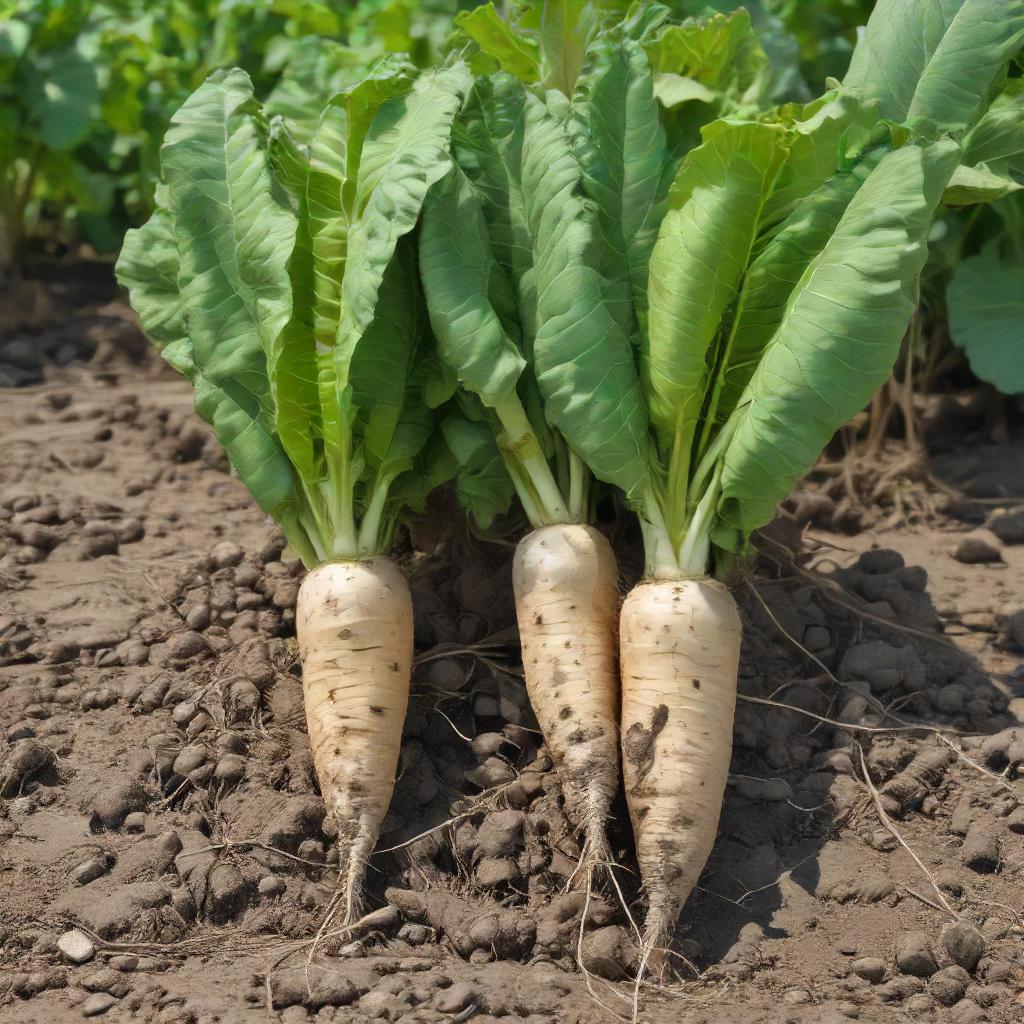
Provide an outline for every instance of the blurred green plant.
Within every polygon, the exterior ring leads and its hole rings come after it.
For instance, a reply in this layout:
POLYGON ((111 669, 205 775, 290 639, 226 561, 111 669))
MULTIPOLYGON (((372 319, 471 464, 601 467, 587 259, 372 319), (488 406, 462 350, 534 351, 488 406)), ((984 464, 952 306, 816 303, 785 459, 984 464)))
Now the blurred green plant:
POLYGON ((364 0, 357 4, 333 0, 117 0, 0 0, 0 272, 15 266, 23 244, 34 232, 62 232, 103 252, 117 251, 126 229, 149 216, 159 175, 159 148, 171 115, 212 70, 229 67, 246 69, 269 114, 285 117, 300 141, 311 136, 324 97, 356 81, 367 66, 388 53, 407 52, 420 67, 434 64, 460 7, 459 0, 364 0))
MULTIPOLYGON (((948 209, 933 240, 925 290, 940 319, 945 314, 949 340, 964 353, 974 375, 1006 394, 1024 394, 1024 174, 1024 78, 1009 78, 985 116, 966 138, 965 164, 947 191, 948 209)), ((942 357, 943 347, 933 345, 932 360, 942 357)))

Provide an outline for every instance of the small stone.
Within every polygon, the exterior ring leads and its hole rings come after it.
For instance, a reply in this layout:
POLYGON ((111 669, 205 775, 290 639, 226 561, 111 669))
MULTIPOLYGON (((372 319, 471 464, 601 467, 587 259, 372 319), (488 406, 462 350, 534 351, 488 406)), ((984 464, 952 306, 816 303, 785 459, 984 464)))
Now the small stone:
POLYGON ((211 552, 211 559, 218 568, 237 566, 243 559, 244 553, 238 545, 225 539, 214 546, 211 552))
POLYGON ((507 857, 516 855, 522 847, 526 815, 520 810, 504 810, 488 815, 480 826, 477 837, 477 857, 507 857))
POLYGON ((515 772, 508 763, 497 757, 487 757, 483 763, 476 768, 465 771, 465 778, 482 790, 496 787, 512 780, 515 776, 515 772))
POLYGON ((981 564, 998 562, 1002 561, 999 538, 989 530, 977 530, 965 535, 958 543, 953 553, 954 559, 966 564, 981 564))
POLYGON ((477 1001, 478 997, 475 989, 467 983, 457 982, 441 992, 435 1001, 434 1008, 443 1013, 454 1014, 459 1013, 477 1001))
POLYGON ((259 880, 258 889, 260 896, 264 898, 271 898, 283 895, 286 890, 286 885, 284 881, 275 875, 266 875, 259 880))
POLYGON ((882 959, 875 957, 860 957, 851 964, 851 972, 856 975, 874 984, 878 984, 884 979, 886 972, 886 964, 882 959))
POLYGON ((109 966, 115 970, 127 973, 136 971, 139 965, 140 958, 133 954, 116 954, 108 960, 109 966))
POLYGON ((912 995, 903 1002, 904 1009, 911 1014, 915 1015, 912 1019, 917 1019, 916 1015, 928 1013, 932 1012, 935 1008, 933 998, 924 992, 912 995))
POLYGON ((92 959, 95 954, 95 947, 92 941, 85 933, 78 929, 73 929, 61 935, 57 942, 57 947, 67 960, 76 964, 83 964, 92 959))
POLYGON ((943 946, 953 963, 968 972, 973 972, 985 950, 985 939, 979 930, 969 923, 961 921, 950 925, 943 929, 941 939, 943 946))
POLYGON ((144 812, 138 811, 127 815, 124 821, 123 826, 124 831, 131 833, 141 833, 145 831, 146 818, 144 812))
POLYGON ((476 865, 476 880, 479 885, 490 888, 507 885, 521 878, 521 873, 515 860, 509 857, 485 857, 476 865))
POLYGON ((185 619, 186 623, 190 630, 195 631, 201 631, 205 629, 210 625, 211 619, 211 612, 209 604, 204 602, 192 606, 186 614, 185 619))
POLYGON ((201 709, 199 703, 194 700, 182 701, 175 706, 172 712, 172 717, 176 725, 183 728, 194 718, 198 715, 201 709))
POLYGON ((936 972, 937 966, 934 956, 931 951, 928 935, 921 931, 912 930, 901 933, 896 940, 895 958, 897 967, 903 974, 921 977, 928 977, 936 972))
POLYGON ((119 972, 111 967, 106 967, 90 974, 82 979, 82 986, 87 990, 93 992, 105 992, 120 998, 127 994, 129 987, 119 972))
POLYGON ((934 998, 943 1005, 951 1006, 962 999, 970 982, 970 977, 964 968, 954 964, 939 971, 930 978, 929 985, 929 990, 934 998))
POLYGON ((285 580, 277 585, 273 590, 272 599, 272 604, 277 608, 282 609, 293 609, 297 601, 299 587, 299 583, 294 580, 285 580))
POLYGON ((991 873, 997 869, 1001 861, 999 842, 995 835, 986 831, 983 826, 972 826, 969 830, 963 844, 960 855, 962 863, 973 871, 980 873, 991 873))
POLYGON ((139 782, 133 780, 125 782, 118 782, 100 790, 92 799, 90 827, 95 831, 102 829, 118 829, 124 822, 129 813, 143 810, 148 802, 148 795, 145 789, 139 782))
POLYGON ((79 552, 79 559, 85 561, 108 555, 114 555, 118 553, 119 543, 115 533, 102 533, 84 537, 79 552))
POLYGON ((893 979, 877 987, 874 991, 882 1002, 899 1002, 923 991, 924 983, 920 978, 911 976, 901 976, 893 979))
POLYGON ((49 664, 64 664, 78 658, 80 651, 77 641, 57 640, 48 645, 45 661, 49 664))
POLYGON ((94 857, 84 862, 72 871, 72 877, 78 885, 86 885, 107 873, 108 869, 106 859, 102 857, 94 857))
POLYGON ((215 725, 212 718, 206 711, 199 711, 189 722, 186 728, 186 735, 189 740, 192 740, 215 725))
POLYGON ((412 945, 421 945, 429 941, 433 934, 432 929, 427 926, 410 922, 402 925, 398 932, 398 938, 412 945))
POLYGON ((129 640, 119 646, 117 652, 123 665, 128 666, 140 666, 146 664, 149 659, 149 650, 140 640, 129 640))
POLYGON ((118 1001, 111 995, 105 992, 96 992, 86 998, 81 1004, 81 1012, 83 1017, 90 1017, 99 1016, 105 1013, 118 1001))
POLYGON ((963 999, 952 1007, 949 1019, 953 1024, 984 1024, 989 1018, 978 1004, 969 999, 963 999))
POLYGON ((783 1001, 785 1005, 792 1006, 807 1005, 812 1002, 812 998, 811 993, 803 989, 791 989, 783 993, 783 1001))
POLYGON ((179 635, 174 641, 170 649, 169 655, 172 660, 183 661, 193 658, 208 655, 210 651, 209 643, 203 635, 194 631, 188 631, 179 635))
POLYGON ((246 883, 240 871, 232 864, 218 863, 209 874, 209 897, 211 905, 211 919, 218 924, 224 923, 240 912, 244 907, 246 900, 246 883))
POLYGON ((1007 824, 1010 830, 1018 834, 1024 834, 1024 804, 1013 811, 1007 818, 1007 824))
POLYGON ((136 543, 145 537, 145 527, 142 521, 136 517, 131 517, 122 521, 117 528, 117 534, 119 541, 123 544, 136 543))
POLYGON ((218 760, 214 773, 214 779, 225 785, 237 785, 245 775, 245 758, 237 754, 230 753, 224 755, 218 760))
POLYGON ((1024 544, 1024 510, 1011 512, 995 515, 989 523, 989 527, 994 535, 1005 544, 1011 545, 1016 544, 1024 544))
POLYGON ((472 748, 475 755, 482 759, 497 754, 506 742, 505 738, 502 733, 494 732, 484 732, 477 735, 472 742, 472 748))
POLYGON ((188 775, 196 769, 205 764, 209 759, 209 750, 201 744, 191 744, 183 748, 174 760, 172 771, 183 776, 188 775))

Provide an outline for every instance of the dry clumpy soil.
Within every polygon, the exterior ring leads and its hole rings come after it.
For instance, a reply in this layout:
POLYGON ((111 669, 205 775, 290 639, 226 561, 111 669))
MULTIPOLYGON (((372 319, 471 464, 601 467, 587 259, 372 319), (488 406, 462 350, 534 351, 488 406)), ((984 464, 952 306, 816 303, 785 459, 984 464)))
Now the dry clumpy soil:
MULTIPOLYGON (((192 415, 188 385, 154 365, 117 357, 100 337, 101 364, 46 365, 0 396, 0 1021, 60 1024, 93 1016, 114 1021, 219 1022, 600 1022, 631 1015, 635 948, 622 904, 609 889, 585 903, 569 884, 579 851, 519 676, 507 548, 445 534, 430 555, 425 531, 403 542, 416 604, 417 665, 395 796, 370 873, 372 915, 352 934, 327 930, 306 962, 333 893, 335 854, 307 749, 292 616, 301 570, 225 465, 206 428, 192 415)), ((984 451, 981 463, 1005 491, 985 492, 959 463, 968 500, 957 518, 875 534, 837 537, 813 531, 796 559, 769 539, 753 574, 736 582, 746 625, 731 781, 715 851, 678 931, 676 971, 640 989, 639 1020, 687 1024, 935 1021, 1004 1023, 1024 1018, 1024 779, 1024 535, 1020 441, 984 451), (981 525, 991 552, 962 540, 981 525)), ((120 345, 132 319, 113 297, 92 320, 22 329, 18 360, 48 331, 111 330, 120 345)), ((611 833, 625 902, 639 911, 626 814, 620 799, 611 833)), ((637 559, 629 537, 617 539, 625 578, 637 559)))

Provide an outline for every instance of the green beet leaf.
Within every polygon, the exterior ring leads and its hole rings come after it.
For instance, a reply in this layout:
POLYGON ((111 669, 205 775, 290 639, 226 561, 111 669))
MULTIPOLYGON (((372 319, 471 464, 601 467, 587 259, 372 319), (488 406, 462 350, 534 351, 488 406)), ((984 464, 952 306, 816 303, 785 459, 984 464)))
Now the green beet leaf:
POLYGON ((926 241, 933 213, 961 154, 958 146, 949 140, 926 146, 912 144, 884 156, 850 202, 821 252, 808 264, 788 299, 783 316, 734 413, 735 425, 721 464, 720 524, 714 539, 720 546, 737 551, 748 533, 769 521, 776 507, 799 477, 808 470, 836 429, 864 406, 888 374, 917 298, 918 279, 926 256, 926 241))
POLYGON ((954 342, 963 349, 976 376, 992 384, 1006 395, 1024 393, 1024 361, 1021 357, 1021 332, 1024 321, 1024 263, 1000 259, 993 246, 978 255, 964 260, 959 264, 947 289, 950 334, 954 342))
POLYGON ((899 122, 921 118, 946 131, 957 131, 972 127, 985 108, 992 87, 1006 62, 1024 46, 1024 7, 1019 0, 879 0, 855 49, 843 86, 878 102, 881 116, 899 122))

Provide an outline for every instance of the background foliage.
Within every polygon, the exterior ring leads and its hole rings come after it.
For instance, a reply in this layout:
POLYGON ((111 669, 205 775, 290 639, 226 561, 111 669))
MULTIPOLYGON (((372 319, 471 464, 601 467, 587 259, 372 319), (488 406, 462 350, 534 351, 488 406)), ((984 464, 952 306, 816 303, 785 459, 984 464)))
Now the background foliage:
MULTIPOLYGON (((466 46, 484 24, 472 0, 104 0, 0 0, 0 275, 17 269, 32 248, 86 242, 101 254, 116 254, 127 228, 141 223, 152 213, 160 145, 172 114, 214 69, 240 67, 248 73, 269 116, 281 115, 300 144, 309 141, 325 96, 356 81, 369 66, 386 54, 407 53, 416 65, 426 68, 450 49, 466 46)), ((1024 391, 1024 362, 1014 354, 1024 311, 1024 91, 1019 57, 990 113, 971 135, 969 173, 960 174, 931 240, 923 298, 942 330, 931 333, 919 361, 936 363, 951 342, 963 348, 974 374, 1011 394, 1024 391)), ((717 115, 735 112, 748 116, 773 103, 806 100, 846 73, 858 32, 875 4, 869 0, 671 0, 667 5, 683 18, 712 19, 718 28, 712 50, 692 53, 691 76, 662 75, 662 97, 677 95, 681 132, 693 101, 712 104, 717 115)), ((609 6, 627 7, 621 0, 604 0, 609 6)))

